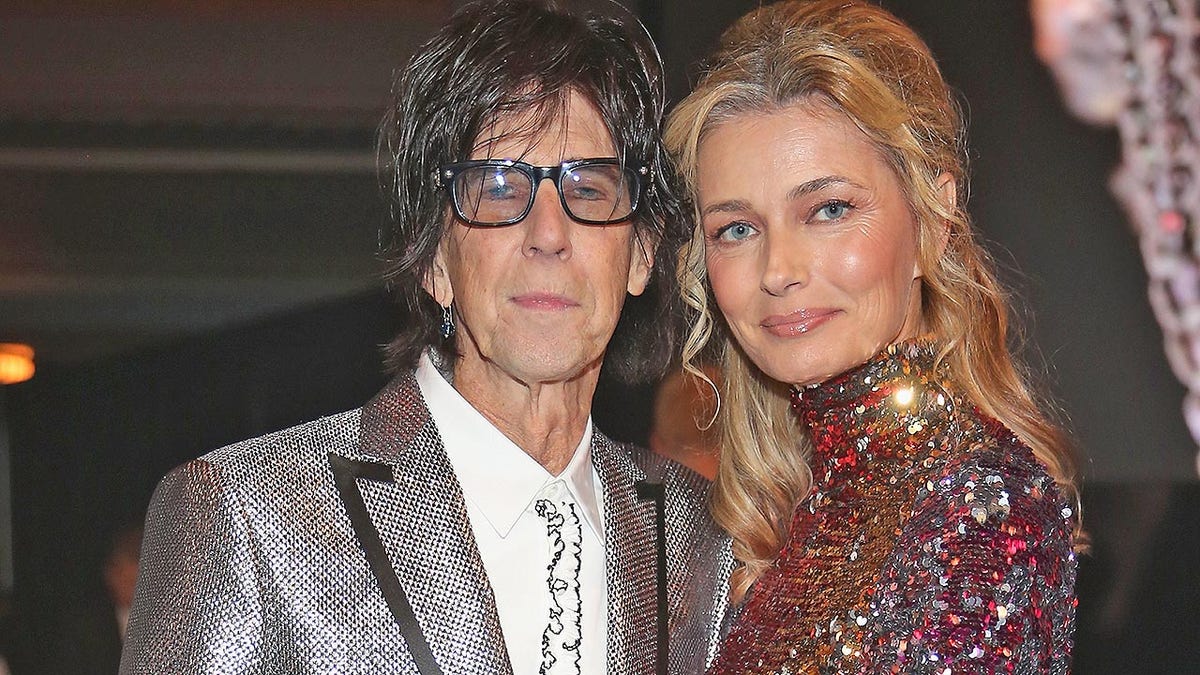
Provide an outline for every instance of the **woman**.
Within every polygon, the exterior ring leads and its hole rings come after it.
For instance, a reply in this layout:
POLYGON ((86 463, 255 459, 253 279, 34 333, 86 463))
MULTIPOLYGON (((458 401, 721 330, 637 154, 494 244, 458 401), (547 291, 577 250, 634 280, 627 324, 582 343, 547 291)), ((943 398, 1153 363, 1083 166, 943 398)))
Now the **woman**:
POLYGON ((732 583, 734 598, 746 600, 713 668, 715 673, 1066 672, 1074 619, 1076 499, 1068 443, 1047 417, 1006 347, 1009 307, 961 205, 966 186, 961 119, 929 50, 909 28, 876 6, 845 0, 776 3, 751 12, 727 31, 699 87, 676 108, 667 127, 667 142, 694 197, 698 222, 679 271, 685 299, 696 315, 684 359, 713 339, 723 346, 722 456, 713 499, 714 518, 732 535, 739 566, 732 583))

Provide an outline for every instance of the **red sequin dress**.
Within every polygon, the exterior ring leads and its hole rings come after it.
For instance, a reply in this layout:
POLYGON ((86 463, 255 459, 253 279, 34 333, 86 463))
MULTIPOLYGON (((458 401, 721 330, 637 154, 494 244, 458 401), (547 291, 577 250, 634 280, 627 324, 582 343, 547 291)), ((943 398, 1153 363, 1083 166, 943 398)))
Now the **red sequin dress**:
POLYGON ((895 345, 859 368, 794 395, 793 406, 813 439, 813 488, 794 513, 789 536, 776 563, 755 583, 711 671, 718 674, 889 673, 1068 673, 1076 603, 1074 589, 1076 563, 1071 545, 1072 512, 1031 450, 996 420, 984 416, 956 391, 945 368, 935 369, 933 346, 922 341, 895 345))

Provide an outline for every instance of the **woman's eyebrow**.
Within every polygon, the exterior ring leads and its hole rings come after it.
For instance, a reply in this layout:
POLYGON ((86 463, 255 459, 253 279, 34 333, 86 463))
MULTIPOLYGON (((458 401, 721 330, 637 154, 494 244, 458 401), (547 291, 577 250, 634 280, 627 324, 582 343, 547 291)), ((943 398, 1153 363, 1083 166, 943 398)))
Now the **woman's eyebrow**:
POLYGON ((800 184, 792 188, 787 195, 788 200, 794 200, 825 188, 835 184, 845 184, 861 189, 865 189, 865 187, 846 177, 838 175, 830 175, 817 178, 800 184))
POLYGON ((749 203, 743 200, 737 199, 731 199, 711 204, 703 208, 700 215, 703 217, 713 213, 720 213, 741 212, 750 210, 751 208, 749 203))

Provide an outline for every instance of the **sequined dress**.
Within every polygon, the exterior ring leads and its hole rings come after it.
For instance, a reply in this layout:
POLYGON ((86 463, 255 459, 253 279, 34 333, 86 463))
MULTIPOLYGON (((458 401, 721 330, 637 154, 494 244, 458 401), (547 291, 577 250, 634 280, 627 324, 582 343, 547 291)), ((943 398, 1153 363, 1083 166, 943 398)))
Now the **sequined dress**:
POLYGON ((895 345, 859 368, 793 395, 793 406, 813 439, 813 488, 794 513, 790 534, 776 563, 756 582, 713 667, 711 673, 1068 673, 1076 603, 1074 589, 1076 567, 1071 538, 1073 514, 1033 452, 1000 423, 986 416, 957 393, 945 367, 935 369, 934 347, 926 341, 895 345))

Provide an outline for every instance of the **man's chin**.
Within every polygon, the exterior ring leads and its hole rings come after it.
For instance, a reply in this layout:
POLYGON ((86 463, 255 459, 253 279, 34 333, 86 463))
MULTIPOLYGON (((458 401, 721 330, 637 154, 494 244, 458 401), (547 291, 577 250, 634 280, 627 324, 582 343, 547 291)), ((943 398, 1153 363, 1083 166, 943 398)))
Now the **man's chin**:
POLYGON ((527 342, 512 349, 490 350, 490 354, 477 355, 478 364, 470 364, 471 357, 466 355, 459 365, 468 371, 478 368, 492 372, 489 378, 500 376, 528 385, 561 383, 577 380, 599 370, 605 352, 582 349, 577 339, 560 341, 544 339, 535 343, 527 342))

